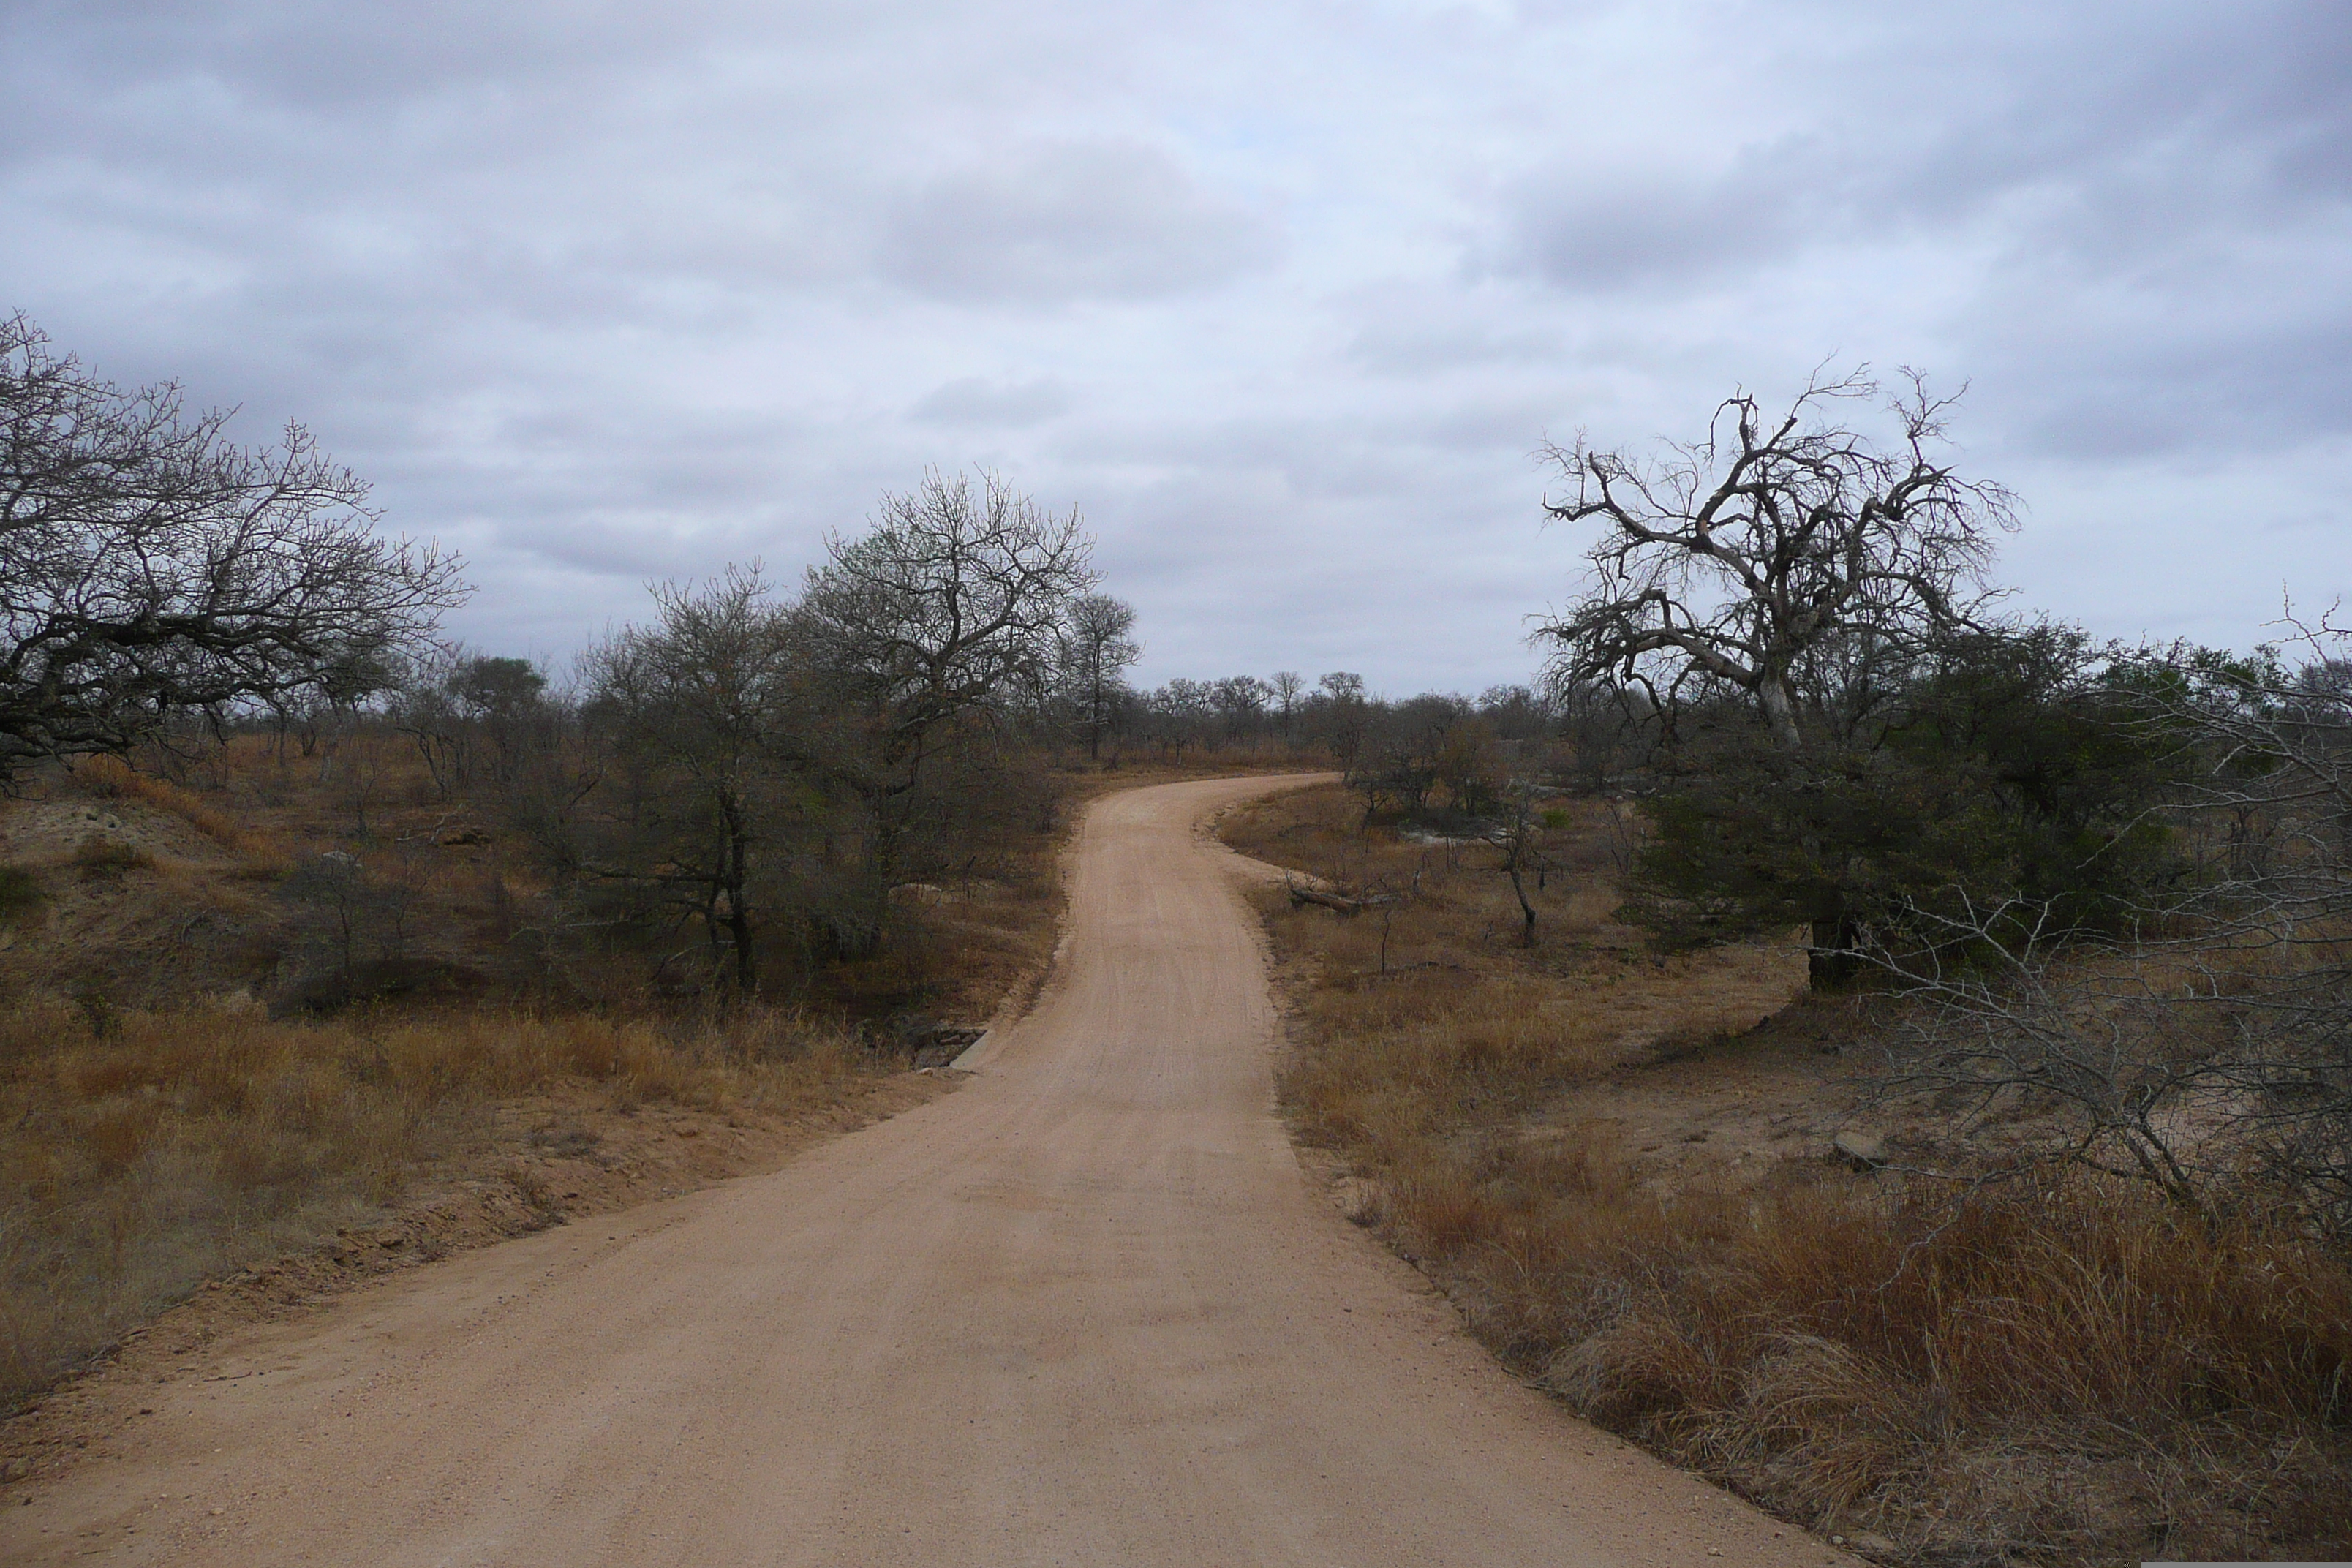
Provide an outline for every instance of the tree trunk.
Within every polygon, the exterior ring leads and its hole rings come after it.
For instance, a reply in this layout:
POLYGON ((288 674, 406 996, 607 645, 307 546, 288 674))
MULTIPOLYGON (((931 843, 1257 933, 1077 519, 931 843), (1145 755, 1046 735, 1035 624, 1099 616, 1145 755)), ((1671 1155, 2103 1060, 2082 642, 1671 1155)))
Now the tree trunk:
POLYGON ((1792 752, 1801 745, 1801 735, 1796 721, 1793 694, 1785 678, 1767 676, 1760 684, 1758 694, 1776 742, 1792 752))
POLYGON ((1854 921, 1842 910, 1836 914, 1815 918, 1811 926, 1811 943, 1809 952, 1809 984, 1814 992, 1834 992, 1849 987, 1860 971, 1861 959, 1853 947, 1859 933, 1854 921))
POLYGON ((1531 948, 1536 944, 1537 912, 1527 898, 1524 889, 1518 856, 1515 852, 1507 865, 1509 878, 1514 893, 1522 911, 1523 921, 1520 946, 1531 948))
POLYGON ((720 807, 725 840, 721 848, 721 875, 727 904, 725 925, 733 950, 736 984, 739 996, 748 999, 756 988, 756 963, 752 916, 745 897, 750 877, 751 830, 742 803, 731 796, 721 801, 720 807))

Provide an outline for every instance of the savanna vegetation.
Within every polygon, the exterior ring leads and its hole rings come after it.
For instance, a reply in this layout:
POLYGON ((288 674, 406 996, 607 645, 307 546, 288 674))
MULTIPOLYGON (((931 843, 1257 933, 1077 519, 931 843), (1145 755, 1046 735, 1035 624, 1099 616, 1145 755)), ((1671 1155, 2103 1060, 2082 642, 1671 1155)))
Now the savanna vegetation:
POLYGON ((16 1404, 211 1279, 362 1272, 724 1173, 772 1154, 795 1128, 882 1113, 938 1084, 937 1069, 1042 967, 1054 942, 1055 844, 1073 799, 1115 783, 1234 763, 1277 767, 1313 752, 1301 706, 1253 679, 1137 694, 1132 610, 1101 592, 1077 515, 1052 515, 995 476, 930 475, 828 542, 817 566, 786 584, 745 563, 706 582, 655 584, 647 611, 560 668, 446 641, 439 617, 468 594, 455 558, 384 532, 363 486, 296 428, 271 448, 241 448, 169 386, 124 389, 98 379, 20 318, 0 324, 0 1403, 16 1404))
POLYGON ((1939 443, 1946 407, 1909 383, 1869 423, 1875 386, 1821 383, 1780 416, 1735 397, 1703 441, 1647 455, 1558 447, 1554 515, 1595 532, 1581 598, 1541 626, 1548 685, 1524 700, 1381 705, 1339 789, 1294 795, 1231 816, 1228 839, 1297 873, 1266 910, 1293 990, 1297 1037, 1283 1091, 1304 1141, 1330 1152, 1340 1203, 1439 1279, 1494 1350, 1584 1414, 1880 1561, 1947 1563, 2345 1556, 2352 1538, 2346 1169, 2352 724, 2345 633, 2320 623, 2254 655, 2097 645, 2074 629, 2007 613, 1988 575, 2011 498, 1953 472, 1939 443))
POLYGON ((1443 1281, 1495 1351, 1581 1411, 1880 1561, 1963 1564, 2345 1553, 2352 1545, 2352 649, 2325 620, 2252 654, 2109 645, 2010 609, 1990 576, 2013 498, 1954 468, 1925 385, 1820 381, 1781 413, 1735 396, 1696 442, 1648 454, 1559 447, 1551 515, 1593 537, 1578 599, 1539 626, 1542 679, 1468 697, 1383 698, 1346 670, 1132 686, 1137 618, 1098 582, 1086 530, 992 475, 927 475, 783 583, 751 563, 651 589, 648 608, 561 668, 446 641, 439 617, 466 595, 459 562, 383 532, 364 489, 299 432, 247 450, 165 387, 114 388, 16 320, 0 333, 0 1401, 17 1402, 213 1278, 278 1278, 291 1257, 363 1274, 473 1233, 507 1234, 742 1166, 792 1126, 832 1125, 907 1103, 1052 950, 1056 836, 1087 793, 1195 773, 1328 766, 1343 780, 1234 813, 1227 837, 1295 875, 1266 906, 1297 1012, 1283 1094, 1302 1138, 1333 1160, 1343 1205, 1443 1281))

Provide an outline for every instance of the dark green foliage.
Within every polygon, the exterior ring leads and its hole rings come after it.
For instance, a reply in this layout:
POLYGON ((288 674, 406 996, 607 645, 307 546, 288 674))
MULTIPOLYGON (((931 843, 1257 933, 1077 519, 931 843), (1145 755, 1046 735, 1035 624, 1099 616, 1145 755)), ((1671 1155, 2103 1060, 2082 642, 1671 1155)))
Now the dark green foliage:
POLYGON ((2183 745, 2147 725, 2118 663, 2071 628, 2040 626, 2018 633, 1977 635, 1948 648, 1903 700, 1885 749, 1922 774, 1951 780, 1966 801, 1965 821, 1985 838, 1973 858, 1994 875, 1974 886, 1980 897, 1995 892, 2053 910, 2061 926, 2113 928, 2182 873, 2157 809, 2188 758, 2183 745))
POLYGON ((1692 726, 1669 764, 1669 786, 1644 804, 1654 835, 1641 859, 1628 911, 1672 943, 1685 944, 1802 925, 1812 930, 1817 983, 1851 974, 1850 951, 1865 933, 1896 947, 1929 943, 1944 921, 2008 908, 1998 927, 2017 936, 2123 927, 2159 899, 2180 870, 2156 808, 2174 765, 2165 739, 2139 722, 2112 659, 2067 628, 2039 626, 1950 641, 1912 671, 1874 724, 1843 744, 1779 745, 1742 710, 1692 726))

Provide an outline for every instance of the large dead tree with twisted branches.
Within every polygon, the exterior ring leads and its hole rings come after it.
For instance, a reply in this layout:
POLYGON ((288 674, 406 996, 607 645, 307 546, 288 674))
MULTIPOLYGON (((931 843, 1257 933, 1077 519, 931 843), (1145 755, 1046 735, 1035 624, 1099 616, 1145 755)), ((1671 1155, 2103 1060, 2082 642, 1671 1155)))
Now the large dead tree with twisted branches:
POLYGON ((1984 596, 1979 585, 1994 531, 2013 526, 2014 498, 1997 484, 1962 479, 1937 455, 1953 399, 1932 397, 1914 372, 1889 395, 1864 370, 1837 380, 1815 377, 1780 416, 1770 417, 1756 396, 1742 392, 1718 405, 1705 439, 1647 457, 1592 447, 1584 436, 1541 451, 1568 482, 1565 495, 1544 503, 1553 520, 1600 524, 1582 598, 1537 634, 1555 646, 1554 674, 1563 686, 1606 678, 1642 688, 1663 710, 1695 689, 1738 691, 1757 704, 1779 744, 1794 750, 1805 737, 1809 689, 1835 682, 1832 670, 1863 647, 1895 654, 1969 621, 1984 596), (1882 400, 1895 432, 1885 445, 1832 417, 1844 403, 1882 400))

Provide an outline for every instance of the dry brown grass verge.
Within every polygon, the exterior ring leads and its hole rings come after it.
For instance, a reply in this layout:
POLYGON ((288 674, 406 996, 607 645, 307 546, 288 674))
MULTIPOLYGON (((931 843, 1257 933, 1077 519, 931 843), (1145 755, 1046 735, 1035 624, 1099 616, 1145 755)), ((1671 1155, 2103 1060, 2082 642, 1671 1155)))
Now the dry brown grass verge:
POLYGON ((2214 1226, 2185 1217, 2135 1186, 2075 1174, 2003 1183, 1958 1197, 1949 1187, 1792 1160, 1742 1180, 1692 1174, 1663 1184, 1577 1111, 1579 1086, 1709 1017, 1711 990, 1753 997, 1753 977, 1736 964, 1660 964, 1590 909, 1607 868, 1590 813, 1556 834, 1557 858, 1582 866, 1574 887, 1549 889, 1537 952, 1510 947, 1508 889, 1472 848, 1433 867, 1425 850, 1381 837, 1349 845, 1351 804, 1312 790, 1264 804, 1227 824, 1236 847, 1304 870, 1399 884, 1418 868, 1419 892, 1391 912, 1381 973, 1374 914, 1346 919, 1267 895, 1267 920, 1293 993, 1295 1050, 1282 1089, 1302 1141, 1330 1150, 1350 1173, 1342 1201, 1445 1288, 1486 1344, 1585 1415, 1881 1561, 1959 1565, 2352 1556, 2352 1273, 2343 1258, 2252 1216, 2214 1226))
POLYGON ((879 1074, 903 1075, 903 1062, 878 1058, 847 1033, 777 1013, 689 1026, 582 1016, 353 1016, 330 1023, 272 1022, 254 1011, 116 1012, 57 997, 34 995, 0 1016, 0 1109, 10 1132, 0 1143, 0 1404, 13 1407, 212 1277, 288 1252, 335 1247, 337 1231, 372 1225, 417 1189, 484 1175, 513 1188, 526 1224, 553 1223, 564 1204, 543 1173, 549 1157, 583 1152, 604 1140, 597 1125, 651 1108, 691 1108, 723 1117, 776 1118, 841 1105, 879 1074), (499 1152, 491 1135, 505 1108, 553 1094, 573 1108, 553 1141, 518 1157, 499 1152))

